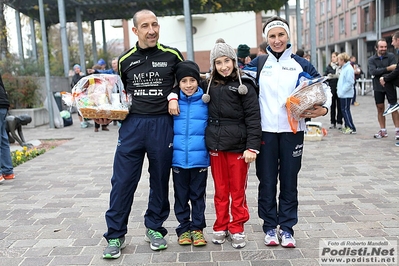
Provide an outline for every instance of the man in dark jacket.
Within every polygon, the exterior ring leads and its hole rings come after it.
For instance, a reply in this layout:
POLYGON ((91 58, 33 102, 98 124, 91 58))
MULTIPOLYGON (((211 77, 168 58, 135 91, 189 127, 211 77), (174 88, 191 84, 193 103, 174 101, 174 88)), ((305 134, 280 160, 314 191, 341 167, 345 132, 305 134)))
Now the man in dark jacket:
MULTIPOLYGON (((394 54, 387 52, 387 43, 385 39, 381 39, 377 41, 375 48, 376 48, 376 54, 370 57, 368 60, 369 73, 373 76, 373 84, 374 96, 378 114, 377 113, 380 130, 373 137, 379 139, 389 136, 386 129, 386 120, 384 115, 385 103, 385 98, 387 98, 390 106, 393 106, 396 101, 396 92, 394 97, 393 95, 394 100, 388 100, 393 97, 389 95, 392 90, 390 90, 388 85, 384 87, 380 83, 380 79, 385 75, 391 72, 395 67, 395 63, 396 59, 394 54)), ((395 112, 391 115, 396 128, 399 128, 399 112, 395 112)), ((399 132, 397 132, 395 138, 399 138, 399 132)))
MULTIPOLYGON (((384 115, 384 116, 390 113, 394 112, 399 109, 399 105, 397 101, 396 85, 397 86, 399 86, 399 61, 393 70, 393 71, 388 74, 384 75, 378 79, 380 83, 385 88, 387 95, 387 99, 389 103, 389 107, 385 110, 384 115)), ((399 48, 399 31, 398 31, 393 34, 392 39, 392 44, 397 51, 399 48)))
POLYGON ((12 179, 16 176, 14 175, 10 149, 8 135, 6 131, 6 118, 10 104, 8 98, 2 79, 0 74, 0 132, 1 136, 0 147, 1 171, 0 176, 0 183, 7 179, 12 179))

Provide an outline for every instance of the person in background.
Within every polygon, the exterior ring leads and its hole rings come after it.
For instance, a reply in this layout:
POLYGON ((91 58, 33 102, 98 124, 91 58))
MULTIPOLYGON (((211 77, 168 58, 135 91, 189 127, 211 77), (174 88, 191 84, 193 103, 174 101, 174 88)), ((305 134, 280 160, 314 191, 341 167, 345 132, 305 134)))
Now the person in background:
MULTIPOLYGON (((258 213, 263 222, 263 230, 265 234, 264 243, 268 246, 273 246, 281 244, 282 247, 292 248, 296 247, 293 227, 298 221, 298 175, 301 165, 304 141, 305 120, 300 118, 296 134, 292 130, 287 117, 287 109, 285 105, 287 99, 296 88, 299 74, 305 72, 314 77, 321 77, 309 61, 292 53, 292 46, 289 42, 289 36, 290 32, 288 22, 284 19, 276 16, 269 19, 263 27, 263 33, 269 45, 267 48, 268 58, 262 67, 259 77, 259 99, 261 118, 262 135, 260 152, 256 160, 256 174, 259 180, 258 197, 258 213), (279 194, 276 193, 279 180, 279 194)), ((313 105, 314 109, 308 110, 301 115, 302 118, 313 118, 326 115, 331 103, 331 94, 326 83, 323 87, 328 100, 322 105, 313 105)))
MULTIPOLYGON (((385 88, 386 92, 387 99, 389 104, 389 107, 385 111, 383 115, 388 115, 386 114, 392 113, 399 109, 399 104, 397 101, 397 96, 396 87, 399 87, 399 61, 398 63, 395 67, 391 73, 383 75, 383 76, 379 78, 380 84, 385 88)), ((398 31, 393 34, 392 39, 392 44, 397 51, 399 48, 399 31, 398 31)))
MULTIPOLYGON (((103 67, 98 64, 95 65, 94 64, 92 68, 94 71, 95 74, 95 71, 100 70, 100 72, 102 68, 103 67)), ((100 124, 99 124, 95 122, 94 127, 94 132, 99 132, 100 124)), ((101 125, 102 132, 103 131, 109 131, 108 126, 109 125, 101 125)))
POLYGON ((378 132, 374 134, 374 138, 379 139, 388 137, 386 126, 386 114, 391 113, 392 118, 395 128, 395 139, 399 140, 399 113, 394 111, 399 108, 397 104, 396 88, 391 84, 384 84, 384 87, 380 81, 383 77, 392 72, 396 66, 396 58, 394 54, 387 51, 387 44, 386 39, 382 38, 377 41, 375 47, 376 53, 368 58, 368 69, 371 76, 372 74, 373 88, 373 93, 377 110, 377 117, 380 128, 378 132), (385 98, 387 98, 389 106, 385 111, 385 98))
MULTIPOLYGON (((79 80, 85 76, 85 74, 81 71, 81 67, 78 63, 73 66, 74 74, 72 77, 71 85, 71 89, 77 84, 79 80)), ((93 126, 89 121, 83 118, 79 112, 78 113, 78 117, 80 122, 81 128, 85 128, 93 126)))
POLYGON ((298 49, 295 54, 301 57, 304 57, 305 53, 303 49, 298 49))
POLYGON ((0 184, 5 180, 15 179, 15 176, 11 156, 8 134, 6 130, 6 123, 7 123, 6 119, 10 105, 7 93, 3 83, 1 75, 0 76, 0 135, 1 133, 0 150, 1 167, 0 178, 0 184))
MULTIPOLYGON (((137 44, 120 56, 118 61, 120 77, 127 93, 133 95, 130 109, 118 132, 118 142, 114 156, 113 173, 111 180, 110 204, 105 216, 108 230, 103 234, 108 243, 103 252, 103 259, 112 259, 121 257, 121 250, 127 245, 125 236, 128 230, 128 223, 135 193, 141 177, 145 154, 149 162, 149 192, 148 207, 144 215, 145 240, 149 242, 151 250, 162 250, 167 248, 167 242, 164 237, 169 232, 163 225, 170 213, 169 192, 169 180, 173 150, 173 119, 171 114, 175 115, 179 113, 177 94, 172 92, 175 81, 175 65, 184 60, 180 50, 158 43, 160 26, 157 17, 152 11, 143 9, 134 14, 132 31, 138 38, 137 44)), ((111 123, 110 119, 95 119, 97 123, 105 125, 111 123)))
POLYGON ((251 62, 250 53, 250 48, 248 45, 244 44, 240 44, 237 49, 238 66, 242 69, 243 68, 248 64, 251 62))
POLYGON ((338 52, 333 52, 331 55, 331 60, 330 64, 326 68, 326 72, 325 74, 328 78, 328 82, 332 95, 332 101, 330 111, 330 120, 331 124, 329 128, 332 129, 337 128, 338 130, 342 130, 343 119, 341 109, 340 101, 337 94, 337 85, 340 69, 338 62, 338 52))
POLYGON ((258 52, 257 54, 258 56, 262 54, 267 54, 266 50, 267 44, 267 42, 262 42, 258 47, 258 52))
POLYGON ((351 102, 353 95, 353 85, 355 81, 353 77, 354 75, 354 69, 351 64, 349 55, 346 53, 342 53, 338 55, 338 63, 341 68, 341 71, 339 75, 337 86, 337 94, 339 98, 341 106, 341 110, 345 123, 345 128, 341 129, 343 134, 356 134, 356 128, 353 121, 350 109, 351 102))
MULTIPOLYGON (((97 67, 94 70, 94 65, 92 69, 88 69, 87 72, 90 74, 118 74, 118 58, 113 58, 112 61, 112 68, 110 69, 103 69, 103 66, 96 64, 97 67)), ((98 60, 101 61, 102 59, 98 60)))
POLYGON ((98 60, 97 65, 99 65, 100 69, 99 67, 100 70, 105 70, 106 68, 106 64, 105 60, 101 58, 101 59, 98 60))
POLYGON ((213 226, 213 232, 212 243, 223 244, 229 234, 234 248, 243 248, 246 244, 246 236, 244 230, 244 225, 249 219, 249 215, 246 197, 246 193, 248 170, 251 162, 255 160, 259 151, 261 131, 260 124, 259 105, 255 88, 255 82, 248 77, 242 75, 241 70, 238 66, 237 56, 233 48, 219 39, 210 53, 210 62, 212 70, 207 86, 207 90, 203 97, 204 102, 209 103, 208 110, 209 117, 205 140, 210 153, 211 170, 214 182, 214 204, 216 212, 216 219, 213 226))
POLYGON ((311 55, 309 53, 305 53, 307 54, 304 54, 303 58, 304 58, 308 61, 310 62, 311 60, 311 55))
POLYGON ((185 245, 202 246, 207 244, 202 230, 206 227, 205 212, 205 196, 208 172, 209 160, 209 154, 205 142, 205 130, 207 125, 208 115, 208 105, 202 101, 203 90, 198 85, 200 81, 200 71, 198 65, 191 61, 184 61, 176 65, 176 79, 179 85, 180 91, 179 104, 180 114, 174 117, 174 129, 173 152, 172 166, 174 193, 175 200, 174 207, 174 211, 179 224, 176 230, 179 245, 185 245))
POLYGON ((363 74, 363 72, 360 65, 356 63, 356 58, 355 56, 351 56, 350 59, 350 63, 352 66, 354 70, 354 78, 355 82, 353 86, 354 95, 353 96, 351 101, 351 105, 358 106, 359 104, 356 100, 357 93, 356 88, 357 79, 359 79, 361 78, 361 74, 363 74))

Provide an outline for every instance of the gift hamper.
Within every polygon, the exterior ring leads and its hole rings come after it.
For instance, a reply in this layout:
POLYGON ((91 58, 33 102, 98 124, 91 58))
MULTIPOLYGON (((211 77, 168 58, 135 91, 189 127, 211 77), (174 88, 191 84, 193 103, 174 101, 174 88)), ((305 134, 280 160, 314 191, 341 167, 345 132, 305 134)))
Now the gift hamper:
POLYGON ((131 97, 126 92, 119 76, 111 74, 95 74, 83 77, 73 88, 71 93, 63 93, 63 101, 68 105, 77 107, 78 111, 84 118, 91 119, 95 119, 104 118, 114 120, 124 120, 129 112, 129 108, 131 103, 131 97))
POLYGON ((304 78, 300 80, 299 84, 290 96, 288 97, 286 102, 287 114, 290 125, 294 133, 296 133, 297 129, 298 122, 301 118, 301 114, 307 110, 311 109, 316 105, 321 105, 325 103, 327 99, 326 94, 324 90, 323 83, 326 79, 324 77, 311 80, 304 78))

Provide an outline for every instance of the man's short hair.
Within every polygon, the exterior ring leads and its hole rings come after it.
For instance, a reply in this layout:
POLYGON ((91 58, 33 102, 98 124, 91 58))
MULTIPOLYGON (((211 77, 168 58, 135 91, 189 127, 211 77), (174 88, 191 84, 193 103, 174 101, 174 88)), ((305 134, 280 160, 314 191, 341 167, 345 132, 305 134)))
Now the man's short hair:
POLYGON ((378 43, 381 41, 386 42, 386 39, 384 38, 380 38, 380 39, 376 41, 375 48, 378 48, 378 43))

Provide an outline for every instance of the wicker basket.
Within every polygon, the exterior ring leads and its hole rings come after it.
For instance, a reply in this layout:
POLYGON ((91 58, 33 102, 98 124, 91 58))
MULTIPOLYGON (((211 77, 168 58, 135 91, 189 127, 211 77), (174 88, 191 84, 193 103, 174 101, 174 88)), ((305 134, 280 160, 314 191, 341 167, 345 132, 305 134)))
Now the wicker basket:
POLYGON ((80 114, 81 112, 82 117, 89 119, 95 119, 104 118, 114 120, 124 120, 129 112, 128 110, 102 110, 95 108, 79 108, 80 114))
POLYGON ((304 111, 308 109, 312 109, 314 105, 321 105, 326 102, 327 98, 323 88, 323 84, 319 82, 303 88, 292 94, 287 100, 287 105, 286 103, 287 110, 293 118, 299 121, 301 115, 304 111))

